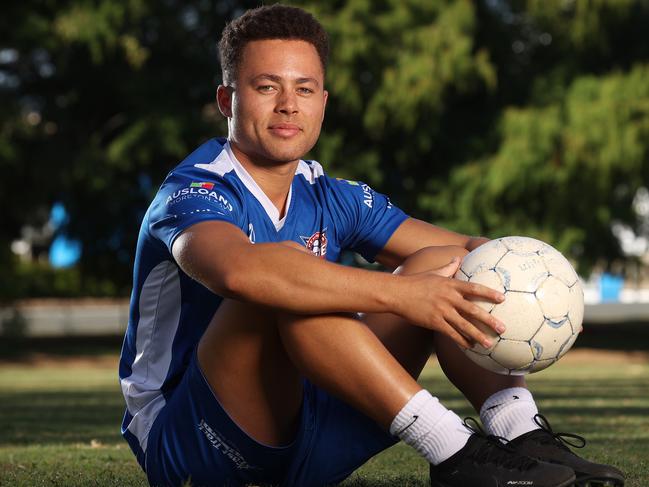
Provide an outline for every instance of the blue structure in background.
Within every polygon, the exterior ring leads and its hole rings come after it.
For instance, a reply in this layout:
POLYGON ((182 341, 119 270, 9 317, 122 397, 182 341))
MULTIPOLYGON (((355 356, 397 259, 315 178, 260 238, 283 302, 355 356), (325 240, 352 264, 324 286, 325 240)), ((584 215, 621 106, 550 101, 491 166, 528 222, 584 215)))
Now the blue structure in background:
POLYGON ((77 263, 81 255, 81 242, 69 238, 64 234, 59 232, 60 228, 66 224, 69 220, 69 216, 63 204, 57 202, 52 208, 50 215, 50 221, 54 228, 57 235, 50 246, 49 253, 49 258, 50 264, 54 267, 68 267, 77 263))
POLYGON ((72 266, 78 262, 81 254, 81 245, 78 241, 70 239, 63 235, 59 235, 54 240, 49 250, 49 258, 50 264, 54 267, 67 267, 72 266))
POLYGON ((624 280, 622 276, 615 275, 607 273, 603 273, 600 278, 600 292, 601 302, 620 302, 620 294, 624 284, 624 280))

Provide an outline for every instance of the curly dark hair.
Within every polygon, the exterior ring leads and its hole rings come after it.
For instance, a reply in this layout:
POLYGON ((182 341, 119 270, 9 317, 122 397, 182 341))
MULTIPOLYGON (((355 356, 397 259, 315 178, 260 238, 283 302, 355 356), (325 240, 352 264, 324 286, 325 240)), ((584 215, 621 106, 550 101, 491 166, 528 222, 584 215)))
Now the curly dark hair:
POLYGON ((277 4, 264 6, 249 10, 238 18, 230 22, 225 28, 218 46, 224 84, 228 84, 234 81, 244 48, 247 43, 254 40, 277 39, 303 40, 312 44, 318 53, 324 72, 328 61, 329 47, 328 36, 322 25, 309 13, 299 8, 277 4))

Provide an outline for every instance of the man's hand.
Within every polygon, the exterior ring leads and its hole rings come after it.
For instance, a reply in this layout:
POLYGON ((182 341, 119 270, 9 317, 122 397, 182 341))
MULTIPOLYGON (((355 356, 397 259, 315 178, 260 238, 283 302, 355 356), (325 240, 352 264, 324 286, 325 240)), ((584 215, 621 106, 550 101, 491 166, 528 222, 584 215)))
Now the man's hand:
POLYGON ((471 348, 476 342, 488 349, 492 343, 472 321, 480 322, 500 333, 504 332, 505 328, 502 322, 471 301, 477 299, 500 303, 505 299, 504 294, 482 285, 462 281, 452 278, 460 264, 460 258, 454 258, 450 263, 436 270, 412 275, 400 276, 403 291, 399 296, 395 296, 399 314, 410 321, 423 327, 446 334, 462 347, 471 348))

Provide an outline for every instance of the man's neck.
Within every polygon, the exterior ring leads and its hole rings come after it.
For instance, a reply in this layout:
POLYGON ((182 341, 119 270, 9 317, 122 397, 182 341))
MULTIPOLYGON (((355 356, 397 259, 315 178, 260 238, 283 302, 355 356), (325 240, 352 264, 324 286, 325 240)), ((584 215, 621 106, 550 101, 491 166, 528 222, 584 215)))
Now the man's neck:
POLYGON ((249 156, 239 150, 236 145, 230 141, 230 146, 233 153, 239 162, 250 175, 278 210, 281 219, 285 214, 288 195, 297 167, 299 160, 283 163, 256 164, 249 156))

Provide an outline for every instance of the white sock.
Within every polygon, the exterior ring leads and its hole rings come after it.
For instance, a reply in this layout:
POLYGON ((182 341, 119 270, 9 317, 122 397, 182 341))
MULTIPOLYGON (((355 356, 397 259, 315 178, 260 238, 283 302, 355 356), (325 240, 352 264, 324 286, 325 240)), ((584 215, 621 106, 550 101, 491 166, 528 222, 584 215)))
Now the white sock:
POLYGON ((465 446, 472 432, 467 429, 457 415, 440 404, 438 399, 425 390, 421 390, 413 396, 392 421, 390 428, 390 434, 397 436, 406 443, 411 446, 431 463, 437 465, 450 457, 465 446))
POLYGON ((525 433, 540 428, 533 420, 538 410, 531 393, 526 388, 514 387, 501 390, 490 396, 483 404, 480 411, 480 418, 488 433, 511 440, 525 433))

